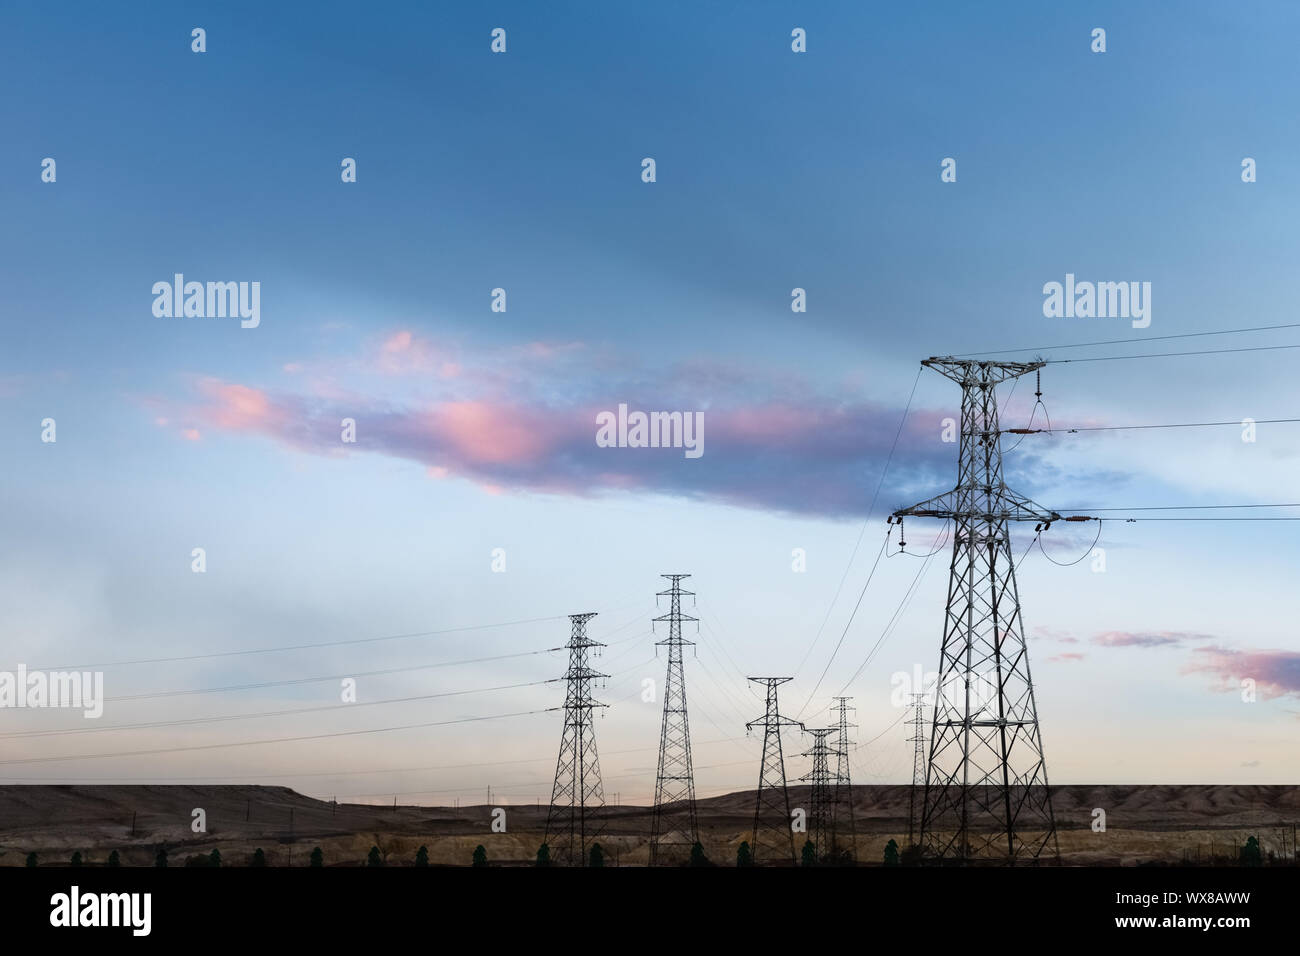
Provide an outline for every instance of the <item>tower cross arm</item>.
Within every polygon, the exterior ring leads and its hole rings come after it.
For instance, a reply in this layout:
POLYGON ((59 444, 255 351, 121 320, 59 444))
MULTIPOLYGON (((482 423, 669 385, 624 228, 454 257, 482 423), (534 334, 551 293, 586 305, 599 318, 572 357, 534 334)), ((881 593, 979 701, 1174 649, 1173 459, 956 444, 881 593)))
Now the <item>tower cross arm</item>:
POLYGON ((1004 485, 992 489, 976 488, 959 488, 894 511, 891 517, 896 519, 908 516, 946 518, 980 518, 990 520, 1007 520, 1053 522, 1063 519, 1059 513, 1045 508, 1004 485), (990 501, 999 503, 995 509, 987 506, 990 501))

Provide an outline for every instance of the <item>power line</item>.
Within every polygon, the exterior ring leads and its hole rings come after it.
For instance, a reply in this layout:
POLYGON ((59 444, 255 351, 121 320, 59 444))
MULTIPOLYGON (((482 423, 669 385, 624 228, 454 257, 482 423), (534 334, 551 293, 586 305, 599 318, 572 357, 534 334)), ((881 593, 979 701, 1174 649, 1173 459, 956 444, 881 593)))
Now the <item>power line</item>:
POLYGON ((347 710, 364 707, 404 703, 545 685, 560 680, 556 678, 490 687, 370 701, 365 701, 255 713, 215 716, 80 728, 16 732, 0 734, 0 739, 16 739, 170 727, 248 719, 269 718, 335 710, 347 710))
MULTIPOLYGON (((551 761, 549 756, 498 761, 483 761, 419 767, 383 768, 368 770, 340 770, 262 774, 241 774, 235 777, 239 780, 264 779, 289 779, 378 774, 401 774, 484 767, 491 768, 524 763, 542 763, 551 761)), ((230 774, 216 775, 191 775, 160 778, 156 775, 123 777, 97 777, 94 782, 111 781, 115 782, 180 783, 215 780, 228 781, 232 778, 230 774)), ((695 747, 746 741, 746 737, 725 737, 693 742, 695 747)), ((29 783, 50 783, 51 777, 0 777, 2 781, 29 783)), ((657 748, 649 747, 638 747, 605 752, 607 756, 647 752, 657 748)), ((65 781, 66 777, 56 778, 54 782, 65 781)))
POLYGON ((1190 356, 1220 354, 1227 354, 1295 349, 1300 348, 1300 344, 1293 344, 1227 349, 1221 349, 1157 353, 1143 353, 1131 355, 1103 356, 1086 357, 1074 359, 1051 359, 1043 360, 1043 364, 1062 364, 1167 357, 1190 356))
POLYGON ((565 616, 561 615, 513 621, 374 637, 241 650, 156 658, 124 660, 99 663, 87 663, 39 667, 31 670, 92 670, 118 666, 179 662, 259 654, 293 650, 310 649, 381 642, 418 637, 424 637, 559 620, 565 616))
POLYGON ((857 600, 848 620, 845 625, 833 651, 811 692, 795 718, 799 718, 807 708, 816 694, 835 659, 843 643, 861 605, 866 592, 888 543, 888 535, 878 553, 860 592, 857 600))
POLYGON ((481 663, 553 653, 565 648, 557 647, 509 654, 419 665, 408 665, 365 672, 353 672, 315 677, 290 679, 217 687, 180 690, 107 697, 108 701, 124 701, 162 698, 203 694, 232 692, 316 683, 362 677, 379 676, 414 671, 481 663))
MULTIPOLYGON (((825 616, 813 640, 796 668, 795 673, 799 673, 817 644, 833 610, 837 603, 844 584, 855 560, 884 481, 886 477, 905 424, 924 366, 918 369, 897 430, 861 528, 850 557, 825 616)), ((807 701, 800 713, 808 706, 807 701)), ((858 600, 860 605, 862 595, 858 600)))
MULTIPOLYGON (((1245 421, 1232 420, 1184 423, 1141 424, 1108 426, 1084 426, 1054 429, 1011 428, 1002 430, 1001 434, 1015 434, 1023 436, 1046 433, 1054 435, 1060 433, 1068 434, 1097 431, 1134 430, 1220 426, 1241 426, 1245 421)), ((1281 418, 1279 419, 1250 419, 1250 424, 1300 423, 1300 418, 1281 418)), ((1016 448, 1024 438, 1022 437, 1008 453, 1016 448)))
POLYGON ((544 708, 527 711, 393 726, 360 730, 335 732, 310 735, 167 748, 159 748, 134 751, 43 757, 19 758, 0 760, 0 766, 16 764, 42 763, 167 754, 306 741, 443 726, 535 715, 550 712, 560 708, 544 708))
POLYGON ((1263 508, 1293 508, 1300 507, 1300 503, 1254 503, 1252 504, 1203 505, 1159 506, 1138 506, 1119 508, 1070 508, 1061 510, 1080 512, 1091 511, 1104 512, 1129 511, 1202 510, 1246 509, 1263 508))
POLYGON ((1300 328, 1300 323, 1202 332, 1174 334, 1155 336, 1143 336, 1140 340, 1128 339, 1119 339, 1031 348, 1012 348, 980 352, 962 353, 956 357, 973 357, 1014 352, 1046 352, 1060 349, 1079 348, 1115 344, 1137 344, 1137 340, 1144 342, 1232 334, 1300 328))

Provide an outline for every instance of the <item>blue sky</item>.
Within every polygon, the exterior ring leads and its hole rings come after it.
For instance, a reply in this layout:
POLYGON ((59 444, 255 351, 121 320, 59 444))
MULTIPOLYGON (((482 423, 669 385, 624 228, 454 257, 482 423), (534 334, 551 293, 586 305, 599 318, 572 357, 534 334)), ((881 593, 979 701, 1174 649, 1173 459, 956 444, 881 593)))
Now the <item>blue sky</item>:
MULTIPOLYGON (((638 800, 651 794, 659 711, 636 696, 643 677, 662 678, 648 630, 662 571, 691 571, 703 626, 687 672, 701 794, 753 786, 758 758, 741 725, 763 708, 744 676, 794 672, 787 708, 812 717, 837 692, 855 694, 862 742, 853 766, 859 783, 908 780, 911 752, 890 701, 890 675, 937 662, 946 556, 933 560, 896 627, 849 686, 919 569, 915 558, 885 560, 822 683, 813 691, 884 534, 883 511, 948 489, 956 452, 937 437, 959 396, 949 381, 924 373, 877 509, 851 557, 921 357, 1007 347, 1041 347, 1052 358, 1123 352, 1124 346, 1055 353, 1053 344, 1132 338, 1136 351, 1299 342, 1297 330, 1144 344, 1147 337, 1292 322, 1297 252, 1292 7, 1196 4, 960 5, 866 11, 849 4, 659 5, 651 11, 584 5, 317 5, 311 12, 253 4, 137 4, 125 9, 14 3, 6 7, 0 248, 0 432, 6 445, 0 615, 11 664, 57 664, 206 654, 546 618, 545 622, 333 648, 107 668, 108 694, 143 694, 442 663, 557 647, 568 636, 564 613, 599 610, 592 634, 608 641, 610 712, 598 728, 610 791, 638 800), (618 406, 705 411, 707 452, 595 448, 591 413, 618 406), (1152 322, 1044 318, 1042 286, 1065 277, 1152 283, 1152 322), (180 272, 197 281, 259 281, 262 323, 153 316, 151 286, 180 272), (338 421, 356 418, 358 443, 340 444, 338 421), (358 182, 340 182, 341 158, 357 159, 358 182), (489 52, 492 28, 507 29, 507 53, 489 52), (207 53, 190 52, 191 28, 207 29, 207 53), (807 29, 808 53, 790 52, 792 28, 807 29), (193 547, 206 548, 208 572, 190 573, 193 547), (1107 53, 1090 52, 1092 28, 1107 29, 1107 53), (808 312, 790 311, 792 288, 807 289, 808 312), (957 159, 957 183, 939 181, 944 157, 957 159), (1258 182, 1241 182, 1242 158, 1258 161, 1258 182), (57 160, 57 182, 40 181, 42 158, 57 160), (44 418, 57 420, 57 443, 39 441, 44 418), (508 290, 507 312, 488 308, 495 287, 508 290), (792 549, 806 549, 807 573, 791 572, 792 549), (639 178, 645 156, 656 158, 657 182, 639 178)), ((1300 682, 1291 617, 1293 533, 1287 522, 1104 524, 1105 573, 1027 555, 1019 579, 1052 782, 1288 782, 1300 682), (1235 683, 1252 675, 1268 693, 1245 705, 1235 683)), ((0 776, 41 780, 270 778, 315 794, 393 794, 428 803, 494 790, 526 800, 547 793, 560 728, 555 713, 285 745, 0 766, 0 776)), ((1297 426, 1273 425, 1248 445, 1235 427, 1029 438, 1006 459, 1017 487, 1053 508, 1292 501, 1297 426)), ((559 685, 476 692, 559 675, 564 660, 554 653, 361 679, 362 701, 470 690, 465 696, 320 714, 13 741, 14 757, 123 752, 322 733, 538 709, 560 703, 559 685)), ((1047 367, 1043 396, 1057 424, 1121 424, 1292 417, 1288 351, 1047 367)), ((261 712, 337 701, 337 681, 109 704, 104 724, 261 712)), ((1060 561, 1086 552, 1092 532, 1053 531, 1044 547, 1060 561)), ((65 713, 9 715, 14 731, 81 727, 65 713)), ((1003 410, 1008 426, 1027 419, 1034 389, 1021 382, 1003 410)))

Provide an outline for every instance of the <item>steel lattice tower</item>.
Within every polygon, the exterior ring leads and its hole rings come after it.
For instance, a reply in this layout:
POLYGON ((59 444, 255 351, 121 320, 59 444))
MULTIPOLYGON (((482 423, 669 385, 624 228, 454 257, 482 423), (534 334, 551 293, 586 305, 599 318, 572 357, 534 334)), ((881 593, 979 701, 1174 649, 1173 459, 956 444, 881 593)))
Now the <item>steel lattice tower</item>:
POLYGON ((572 624, 569 665, 564 677, 567 687, 564 714, 564 725, 544 840, 550 847, 551 860, 556 864, 586 866, 589 843, 598 834, 600 821, 597 811, 604 803, 593 721, 593 710, 608 706, 593 699, 591 695, 591 682, 608 676, 592 669, 588 663, 589 650, 606 646, 587 637, 587 623, 596 613, 570 614, 572 624))
POLYGON ((765 714, 762 718, 745 724, 747 732, 758 725, 764 728, 763 754, 757 793, 751 848, 753 862, 757 864, 767 855, 775 859, 787 855, 791 863, 795 863, 795 850, 780 730, 785 726, 803 726, 799 722, 780 716, 777 687, 793 678, 788 677, 766 678, 749 677, 750 681, 765 684, 767 689, 765 714), (767 838, 767 853, 763 853, 760 848, 760 833, 767 838))
POLYGON ((831 748, 827 741, 827 737, 838 732, 838 727, 810 729, 805 727, 805 732, 815 737, 812 749, 804 752, 803 756, 812 757, 813 763, 812 770, 799 779, 811 785, 811 804, 809 818, 809 838, 814 846, 818 863, 831 859, 835 827, 832 775, 830 769, 830 756, 842 756, 842 751, 831 748))
POLYGON ((914 756, 912 786, 909 794, 908 847, 915 847, 916 813, 916 798, 924 785, 926 764, 923 707, 925 694, 913 693, 913 718, 906 723, 914 728, 912 736, 907 739, 914 744, 914 756))
POLYGON ((1008 489, 1003 479, 996 385, 1041 368, 1044 362, 978 361, 944 357, 921 362, 962 386, 958 479, 955 489, 894 513, 893 517, 922 516, 950 519, 954 522, 952 559, 919 839, 926 855, 941 861, 1021 863, 1060 862, 1010 544, 1009 527, 1012 521, 1052 522, 1061 516, 1008 489))
MULTIPOLYGON (((834 836, 838 845, 838 826, 841 821, 847 818, 849 843, 848 852, 850 859, 856 859, 856 830, 849 762, 849 749, 853 744, 848 735, 849 729, 858 726, 848 720, 848 711, 854 709, 847 703, 852 697, 833 697, 836 704, 831 711, 838 716, 838 734, 836 744, 838 751, 837 767, 835 775, 834 818, 838 824, 834 836)), ((836 845, 831 849, 838 854, 840 848, 836 845)))
POLYGON ((681 597, 695 594, 681 589, 681 580, 690 576, 685 574, 664 574, 671 583, 670 589, 659 593, 656 597, 671 597, 671 606, 668 614, 655 618, 653 622, 668 622, 669 636, 656 644, 668 647, 668 656, 650 854, 650 866, 670 861, 679 855, 686 855, 699 839, 682 652, 683 645, 694 645, 681 637, 682 622, 698 620, 681 612, 681 597))

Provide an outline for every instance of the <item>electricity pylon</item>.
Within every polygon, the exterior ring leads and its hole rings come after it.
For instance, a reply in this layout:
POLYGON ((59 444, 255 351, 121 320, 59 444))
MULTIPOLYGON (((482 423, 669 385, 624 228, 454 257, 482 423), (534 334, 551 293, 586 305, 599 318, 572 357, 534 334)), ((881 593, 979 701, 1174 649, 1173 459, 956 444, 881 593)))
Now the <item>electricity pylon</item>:
POLYGON ((912 785, 909 793, 908 848, 915 847, 916 815, 916 800, 925 782, 925 771, 926 765, 923 708, 925 693, 913 693, 913 718, 906 723, 914 728, 913 735, 907 739, 914 744, 914 753, 912 785))
POLYGON ((795 849, 780 730, 786 726, 803 727, 800 722, 782 716, 779 711, 777 687, 793 678, 787 677, 773 677, 763 678, 749 677, 751 681, 767 685, 765 716, 746 724, 746 731, 758 726, 764 727, 763 755, 758 787, 751 844, 752 859, 755 864, 766 861, 767 856, 777 861, 788 852, 788 859, 792 865, 795 861, 795 849), (760 833, 767 841, 765 849, 760 845, 760 833))
POLYGON ((668 622, 669 636, 656 644, 668 647, 668 656, 650 852, 650 866, 673 861, 679 856, 687 854, 698 840, 698 831, 692 761, 682 654, 683 645, 694 645, 681 637, 682 622, 698 620, 681 612, 681 597, 695 594, 681 589, 681 580, 690 576, 685 574, 664 574, 671 583, 670 589, 656 595, 672 598, 669 614, 654 618, 654 622, 668 622))
MULTIPOLYGON (((849 860, 856 860, 856 831, 848 752, 853 743, 848 736, 849 729, 858 726, 848 720, 848 711, 856 709, 847 704, 852 697, 833 697, 836 704, 831 711, 837 715, 838 736, 836 742, 838 757, 834 783, 835 788, 833 817, 836 822, 834 841, 838 844, 841 827, 847 822, 849 860)), ((839 853, 839 845, 831 847, 833 852, 839 853)))
POLYGON ((837 733, 838 728, 805 728, 805 732, 815 737, 812 749, 802 755, 812 757, 813 763, 811 771, 799 779, 811 785, 808 825, 808 838, 813 843, 817 862, 827 862, 833 857, 832 850, 834 839, 835 826, 832 779, 829 757, 841 755, 841 750, 831 748, 827 741, 828 736, 837 733))
POLYGON ((608 707, 591 697, 591 682, 608 676, 592 669, 588 664, 588 651, 605 645, 587 638, 587 622, 597 614, 590 612, 570 615, 572 624, 569 665, 564 677, 567 687, 564 708, 564 725, 544 840, 549 846, 551 859, 555 864, 585 866, 588 861, 588 845, 599 833, 600 821, 598 811, 604 802, 593 721, 593 710, 608 707))
POLYGON ((1011 490, 1003 481, 996 385, 1041 368, 1044 362, 981 361, 942 357, 921 362, 962 386, 957 486, 947 493, 894 512, 891 521, 917 515, 954 521, 953 549, 920 831, 923 852, 941 862, 1059 863, 1059 852, 1011 552, 1009 526, 1013 520, 1049 523, 1062 517, 1011 490))

